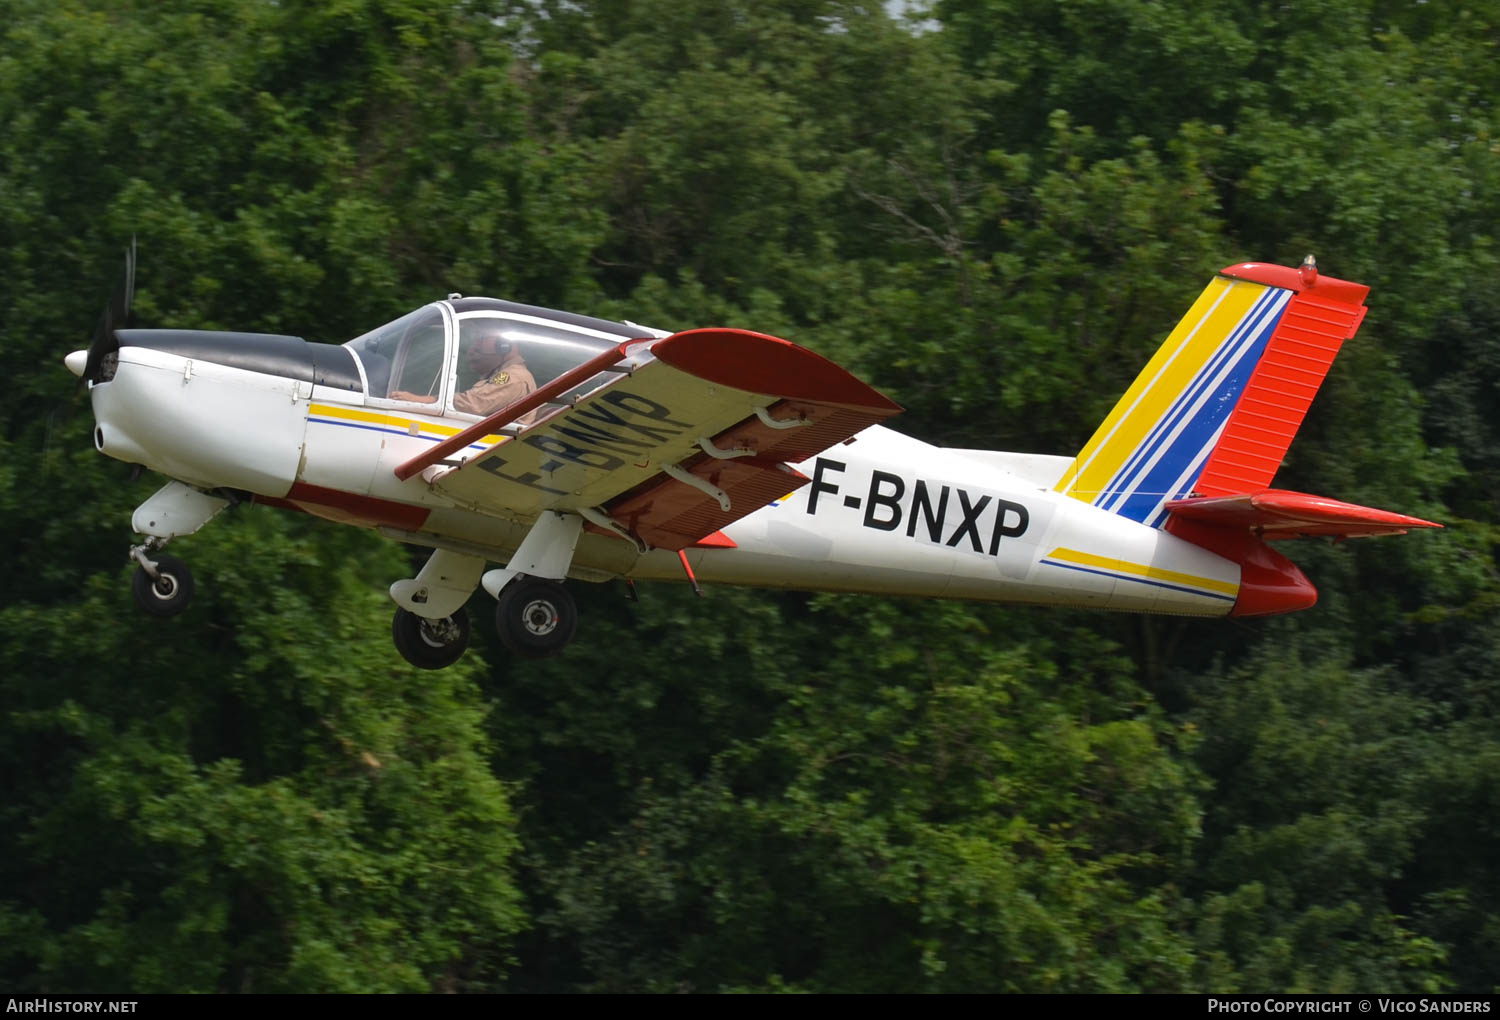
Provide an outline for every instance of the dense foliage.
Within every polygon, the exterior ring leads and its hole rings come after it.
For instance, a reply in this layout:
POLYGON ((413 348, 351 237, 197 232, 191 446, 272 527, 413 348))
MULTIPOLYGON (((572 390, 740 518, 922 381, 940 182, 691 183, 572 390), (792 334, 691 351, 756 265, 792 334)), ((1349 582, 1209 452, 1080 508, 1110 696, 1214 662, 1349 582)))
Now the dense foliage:
POLYGON ((0 0, 0 373, 9 382, 0 447, 0 514, 10 550, 0 625, 0 973, 15 992, 113 990, 1493 990, 1500 982, 1500 632, 1495 499, 1500 490, 1500 132, 1500 4, 1435 0, 940 0, 899 20, 880 2, 798 0, 0 0), (637 606, 610 587, 579 586, 585 624, 569 653, 544 665, 509 663, 485 633, 460 667, 419 674, 389 649, 387 585, 411 558, 373 535, 251 506, 180 544, 200 574, 200 601, 171 623, 137 616, 126 592, 129 511, 160 482, 98 457, 61 356, 84 344, 130 236, 139 237, 141 324, 273 331, 338 342, 451 289, 666 325, 738 325, 781 334, 839 359, 910 408, 898 427, 942 445, 1073 453, 1217 267, 1251 259, 1293 263, 1314 250, 1326 272, 1373 285, 1368 321, 1336 365, 1277 483, 1445 521, 1445 532, 1289 550, 1322 590, 1316 610, 1262 622, 1195 622, 920 601, 647 586, 637 606))

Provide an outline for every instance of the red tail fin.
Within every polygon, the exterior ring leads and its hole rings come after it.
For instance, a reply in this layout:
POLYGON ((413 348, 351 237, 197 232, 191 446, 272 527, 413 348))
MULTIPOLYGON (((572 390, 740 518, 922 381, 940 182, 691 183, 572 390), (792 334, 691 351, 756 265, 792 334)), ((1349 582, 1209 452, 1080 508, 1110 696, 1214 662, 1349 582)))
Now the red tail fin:
POLYGON ((1231 616, 1263 616, 1308 608, 1316 602, 1316 590, 1296 565, 1266 545, 1266 540, 1306 536, 1358 537, 1404 533, 1411 528, 1440 527, 1422 519, 1305 494, 1267 488, 1344 340, 1352 337, 1365 317, 1366 286, 1319 275, 1311 257, 1298 269, 1250 262, 1226 268, 1222 275, 1292 292, 1277 325, 1191 489, 1191 496, 1166 500, 1166 531, 1241 564, 1240 593, 1231 616))
POLYGON ((1368 287, 1328 277, 1319 278, 1311 256, 1301 269, 1253 263, 1240 264, 1224 270, 1224 275, 1294 291, 1283 315, 1192 490, 1206 496, 1235 495, 1255 492, 1269 486, 1319 387, 1344 341, 1354 335, 1367 312, 1362 303, 1368 287))

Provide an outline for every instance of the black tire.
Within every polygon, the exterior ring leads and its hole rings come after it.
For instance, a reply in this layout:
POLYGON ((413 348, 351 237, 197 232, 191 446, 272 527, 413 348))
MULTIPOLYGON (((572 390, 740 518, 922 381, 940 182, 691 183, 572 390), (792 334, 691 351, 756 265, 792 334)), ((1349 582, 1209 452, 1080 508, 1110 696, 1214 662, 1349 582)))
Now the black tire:
POLYGON ((158 578, 153 579, 143 566, 138 566, 132 578, 132 593, 139 606, 148 614, 163 618, 178 615, 187 608, 195 593, 195 583, 191 572, 185 563, 174 557, 163 554, 157 554, 151 558, 155 561, 158 578))
POLYGON ((460 607, 453 615, 433 621, 402 609, 397 609, 392 624, 393 641, 398 652, 411 665, 424 669, 442 669, 456 662, 466 650, 470 636, 470 623, 466 608, 460 607))
POLYGON ((530 658, 542 658, 557 654, 568 644, 576 631, 577 611, 573 597, 561 583, 540 578, 522 577, 509 584, 500 594, 495 617, 497 634, 502 644, 515 655, 530 658))

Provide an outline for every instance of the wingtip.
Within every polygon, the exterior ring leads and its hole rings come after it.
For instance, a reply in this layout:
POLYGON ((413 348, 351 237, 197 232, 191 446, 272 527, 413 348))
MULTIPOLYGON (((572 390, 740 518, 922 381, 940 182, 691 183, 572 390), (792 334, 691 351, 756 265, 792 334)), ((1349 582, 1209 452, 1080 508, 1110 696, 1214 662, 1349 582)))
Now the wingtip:
POLYGON ((902 412, 901 406, 822 355, 779 337, 741 329, 721 328, 700 328, 679 332, 655 343, 651 351, 658 359, 679 370, 709 382, 753 393, 872 410, 886 417, 902 412))

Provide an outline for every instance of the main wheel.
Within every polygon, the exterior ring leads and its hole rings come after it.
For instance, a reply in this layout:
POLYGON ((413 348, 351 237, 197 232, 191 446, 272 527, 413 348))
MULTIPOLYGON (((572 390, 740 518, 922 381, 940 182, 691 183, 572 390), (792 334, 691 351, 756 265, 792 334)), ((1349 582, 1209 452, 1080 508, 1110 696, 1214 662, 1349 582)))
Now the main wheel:
POLYGON ((501 592, 496 610, 496 630, 501 643, 514 654, 532 658, 541 658, 556 654, 573 638, 577 622, 577 610, 572 596, 560 582, 538 578, 523 577, 514 581, 501 592))
POLYGON ((156 566, 157 576, 154 580, 143 566, 138 566, 132 578, 132 592, 139 606, 148 614, 159 617, 170 617, 181 613, 193 598, 195 586, 191 572, 185 563, 174 557, 158 553, 154 558, 156 566))
POLYGON ((403 609, 397 609, 392 624, 393 641, 397 650, 408 663, 423 669, 441 669, 453 664, 462 656, 467 647, 470 635, 470 625, 467 610, 461 607, 449 617, 434 620, 422 617, 403 609))

